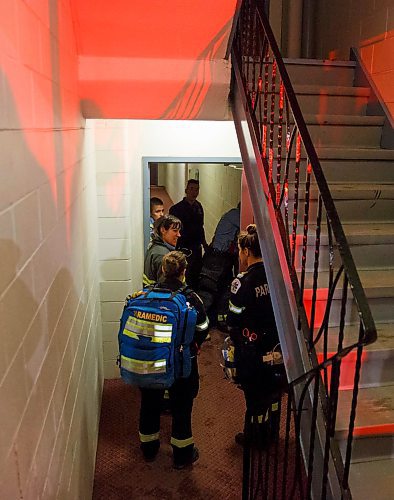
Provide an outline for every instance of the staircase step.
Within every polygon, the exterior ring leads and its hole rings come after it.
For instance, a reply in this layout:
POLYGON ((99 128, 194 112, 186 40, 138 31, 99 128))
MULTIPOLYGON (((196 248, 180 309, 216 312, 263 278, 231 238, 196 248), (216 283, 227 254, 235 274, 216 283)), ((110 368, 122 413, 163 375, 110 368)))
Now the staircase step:
MULTIPOLYGON (((358 273, 374 319, 378 323, 388 323, 394 321, 394 269, 387 269, 383 270, 359 270, 358 273)), ((328 272, 323 271, 319 273, 316 306, 316 316, 321 323, 325 312, 327 302, 329 277, 328 272)), ((341 305, 342 289, 342 279, 336 288, 331 306, 330 325, 336 327, 339 325, 341 305)), ((359 318, 358 311, 354 303, 350 290, 348 290, 348 296, 345 320, 347 324, 353 324, 357 323, 359 318)), ((313 279, 313 272, 307 272, 305 278, 304 301, 308 316, 311 307, 313 279)))
POLYGON ((305 119, 313 143, 317 148, 320 146, 331 146, 352 147, 377 148, 380 144, 383 121, 381 117, 356 116, 346 115, 327 115, 323 116, 317 115, 307 115, 305 119))
MULTIPOLYGON (((362 270, 359 272, 359 276, 366 294, 368 298, 385 297, 394 297, 394 269, 386 269, 384 270, 362 270)), ((319 283, 322 287, 328 283, 328 272, 319 272, 319 283)), ((307 273, 306 278, 306 284, 307 288, 311 288, 312 282, 312 277, 311 273, 307 273)), ((341 288, 338 286, 333 298, 340 298, 341 294, 341 288)), ((324 287, 321 291, 321 296, 320 300, 325 300, 326 294, 326 290, 324 287)), ((394 308, 393 310, 393 316, 394 314, 394 308)))
MULTIPOLYGON (((342 182, 373 183, 385 183, 394 182, 394 150, 386 150, 378 148, 367 148, 317 147, 316 151, 328 183, 334 182, 338 183, 342 182)), ((303 150, 300 172, 301 172, 301 179, 305 179, 306 158, 303 150)), ((285 156, 281 159, 284 166, 285 156)), ((291 159, 294 161, 294 151, 291 159)))
POLYGON ((370 462, 363 462, 352 464, 350 471, 350 475, 349 482, 353 500, 392 500, 394 488, 394 458, 381 460, 370 462))
MULTIPOLYGON (((394 268, 394 224, 390 223, 367 223, 363 222, 359 224, 343 224, 343 228, 354 260, 358 269, 379 269, 394 268)), ((327 231, 327 227, 324 223, 321 228, 320 241, 320 247, 319 268, 322 270, 328 270, 329 260, 329 241, 327 231)), ((309 229, 307 243, 308 248, 306 264, 307 271, 313 271, 314 261, 314 250, 316 239, 316 226, 310 226, 309 229)), ((301 268, 302 246, 298 244, 295 263, 296 268, 301 268)), ((334 250, 334 267, 339 268, 339 258, 338 251, 334 250)))
POLYGON ((343 86, 337 85, 319 85, 303 84, 301 85, 294 85, 293 87, 297 95, 298 94, 305 95, 328 96, 345 96, 360 97, 364 97, 368 98, 370 94, 370 89, 366 87, 343 86))
MULTIPOLYGON (((368 223, 373 222, 390 223, 394 221, 394 184, 372 184, 362 183, 358 184, 330 183, 330 191, 340 218, 343 224, 358 223, 368 223)), ((310 216, 314 218, 317 211, 317 202, 318 190, 312 183, 310 194, 310 216)), ((290 179, 289 186, 289 209, 291 214, 293 206, 294 189, 292 185, 292 179, 290 179)), ((305 185, 299 186, 299 206, 303 206, 305 198, 305 185)))
MULTIPOLYGON (((340 115, 366 115, 367 108, 370 91, 370 88, 333 85, 329 86, 305 85, 295 85, 294 89, 299 104, 303 114, 317 114, 340 115)), ((275 88, 276 98, 276 109, 279 109, 279 88, 275 88)))
POLYGON ((286 58, 284 61, 291 80, 293 85, 309 83, 307 84, 322 85, 324 86, 331 85, 352 86, 354 81, 354 70, 356 66, 354 62, 344 61, 315 60, 303 59, 292 59, 286 58))
MULTIPOLYGON (((383 385, 394 385, 394 326, 390 323, 384 323, 382 324, 377 324, 378 338, 376 342, 365 347, 363 351, 360 387, 377 387, 383 385)), ((356 352, 352 351, 342 361, 341 368, 340 389, 352 389, 354 381, 354 371, 356 360, 356 352)), ((357 342, 359 337, 359 324, 347 325, 344 332, 345 336, 343 344, 344 348, 357 342)), ((339 328, 329 327, 327 339, 328 349, 328 357, 334 355, 337 350, 339 328)), ((323 338, 321 338, 317 344, 318 361, 323 361, 323 338)))
POLYGON ((323 160, 327 159, 338 160, 336 159, 345 160, 356 160, 356 159, 368 161, 373 161, 378 160, 382 161, 387 160, 394 161, 394 150, 375 148, 366 148, 360 147, 356 148, 326 147, 321 146, 321 147, 316 148, 319 158, 323 160))
MULTIPOLYGON (((394 385, 369 388, 360 388, 358 395, 358 400, 353 445, 352 462, 362 462, 379 459, 394 458, 394 385)), ((350 411, 353 392, 350 390, 345 391, 340 391, 338 405, 336 438, 339 442, 340 449, 344 452, 346 444, 345 438, 347 434, 350 411)))

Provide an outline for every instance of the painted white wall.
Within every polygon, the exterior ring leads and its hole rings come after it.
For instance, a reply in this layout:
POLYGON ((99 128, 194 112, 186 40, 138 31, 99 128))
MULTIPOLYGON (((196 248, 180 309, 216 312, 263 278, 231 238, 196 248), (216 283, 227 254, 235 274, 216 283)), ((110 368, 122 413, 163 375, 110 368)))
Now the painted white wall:
POLYGON ((198 198, 204 209, 204 221, 206 240, 210 244, 218 222, 223 214, 232 208, 236 207, 240 200, 242 171, 227 165, 221 164, 213 164, 206 163, 202 164, 193 164, 193 169, 199 169, 200 194, 198 198))
MULTIPOLYGON (((114 120, 88 120, 87 126, 92 128, 95 138, 94 152, 96 157, 98 200, 99 252, 101 307, 103 325, 104 373, 107 378, 118 377, 118 369, 115 363, 117 352, 117 334, 124 297, 131 291, 141 287, 144 255, 143 240, 143 177, 142 166, 144 157, 159 157, 163 162, 166 156, 171 161, 175 158, 240 158, 240 153, 233 122, 168 121, 114 120)), ((184 178, 180 182, 183 197, 184 178)))
POLYGON ((159 165, 159 171, 162 166, 165 168, 166 175, 165 178, 165 183, 166 191, 175 204, 182 199, 185 195, 186 175, 186 163, 169 163, 165 164, 161 163, 159 165))
POLYGON ((0 333, 0 499, 91 499, 95 461, 103 377, 101 327, 97 269, 97 227, 95 169, 89 132, 85 135, 84 122, 80 114, 77 81, 77 58, 69 1, 40 2, 14 0, 1 2, 0 33, 0 333))

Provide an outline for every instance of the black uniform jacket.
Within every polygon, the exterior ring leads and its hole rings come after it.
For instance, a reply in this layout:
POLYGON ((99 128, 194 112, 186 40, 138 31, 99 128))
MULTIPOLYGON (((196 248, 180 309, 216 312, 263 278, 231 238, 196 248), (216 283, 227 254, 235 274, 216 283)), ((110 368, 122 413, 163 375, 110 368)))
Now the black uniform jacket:
POLYGON ((231 285, 231 293, 227 318, 227 324, 229 328, 230 335, 236 346, 248 342, 253 342, 254 347, 261 353, 265 353, 272 350, 279 342, 267 279, 263 262, 258 262, 248 267, 246 273, 241 273, 233 281, 231 285), (257 339, 253 341, 244 336, 244 333, 249 334, 256 333, 257 339))
POLYGON ((204 213, 202 205, 196 200, 191 205, 185 198, 169 209, 169 213, 175 216, 181 220, 182 224, 181 236, 178 241, 177 248, 187 248, 192 250, 200 247, 205 240, 204 223, 204 213))
MULTIPOLYGON (((190 303, 190 305, 194 306, 197 312, 197 318, 194 339, 196 346, 191 346, 192 351, 192 355, 195 355, 208 334, 209 326, 209 321, 203 304, 199 296, 190 288, 186 286, 182 292, 190 303)), ((156 285, 160 288, 164 288, 172 291, 176 291, 185 286, 179 279, 171 279, 171 280, 162 278, 156 285)))

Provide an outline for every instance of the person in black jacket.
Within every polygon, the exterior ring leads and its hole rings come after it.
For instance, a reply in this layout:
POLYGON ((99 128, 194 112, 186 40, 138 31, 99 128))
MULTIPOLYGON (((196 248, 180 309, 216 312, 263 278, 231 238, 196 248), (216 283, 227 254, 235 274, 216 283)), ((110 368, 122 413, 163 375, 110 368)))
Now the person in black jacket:
MULTIPOLYGON (((171 443, 173 450, 173 466, 177 469, 181 469, 195 462, 199 457, 198 449, 194 445, 191 420, 192 416, 193 400, 197 396, 199 388, 199 377, 197 359, 199 348, 207 336, 209 324, 202 301, 192 289, 184 286, 185 274, 187 263, 185 255, 178 251, 171 251, 162 258, 162 276, 156 286, 174 291, 182 289, 181 293, 185 295, 190 303, 197 310, 197 319, 194 338, 194 343, 191 347, 192 360, 192 369, 189 377, 177 379, 169 389, 169 395, 172 418, 172 426, 171 443)), ((164 391, 155 389, 141 389, 141 401, 139 431, 142 451, 145 459, 149 462, 155 458, 160 446, 159 436, 161 403, 164 391)))
POLYGON ((202 264, 202 246, 206 250, 208 246, 205 239, 204 222, 204 213, 202 205, 197 200, 199 193, 199 181, 194 179, 189 179, 185 191, 186 196, 181 201, 169 208, 169 213, 178 218, 182 223, 182 233, 177 244, 177 249, 187 249, 191 252, 188 258, 188 266, 186 274, 186 281, 193 289, 197 289, 198 280, 202 264))
POLYGON ((247 440, 251 441, 251 429, 255 428, 253 441, 265 446, 270 435, 273 431, 271 424, 277 425, 278 407, 278 394, 280 387, 277 366, 273 363, 281 360, 278 335, 266 275, 255 225, 248 225, 246 233, 241 234, 238 239, 240 267, 248 269, 232 281, 231 288, 231 293, 227 318, 227 324, 231 338, 235 347, 236 381, 244 392, 246 403, 246 411, 244 433, 237 434, 236 441, 241 444, 247 440), (257 423, 257 429, 252 423, 257 423))

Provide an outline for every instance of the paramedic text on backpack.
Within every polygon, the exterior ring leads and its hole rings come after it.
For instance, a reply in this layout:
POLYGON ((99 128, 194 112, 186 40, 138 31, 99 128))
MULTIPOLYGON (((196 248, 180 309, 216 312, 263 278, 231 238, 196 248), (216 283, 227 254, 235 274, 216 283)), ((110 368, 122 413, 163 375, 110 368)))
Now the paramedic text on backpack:
MULTIPOLYGON (((169 389, 170 403, 172 418, 172 426, 171 443, 173 450, 174 467, 180 469, 195 462, 198 458, 198 451, 194 444, 191 419, 192 415, 193 400, 197 396, 199 388, 199 377, 197 359, 197 353, 208 332, 208 321, 201 299, 189 288, 185 288, 182 292, 190 303, 197 311, 197 319, 193 345, 191 345, 192 367, 190 377, 176 379, 174 383, 169 389)), ((141 389, 141 404, 139 429, 141 446, 145 459, 150 460, 154 459, 160 447, 159 433, 160 429, 160 409, 163 391, 155 389, 141 389)), ((187 262, 184 254, 178 251, 173 251, 164 256, 162 262, 162 268, 163 274, 157 286, 174 291, 182 289, 187 262)))
POLYGON ((264 447, 267 443, 269 437, 273 438, 272 433, 276 434, 278 422, 278 403, 280 396, 280 379, 277 375, 277 368, 274 364, 274 358, 281 360, 278 335, 266 275, 255 225, 248 225, 246 233, 242 233, 238 238, 239 257, 241 269, 247 267, 246 271, 233 280, 231 287, 231 292, 227 322, 230 335, 235 347, 234 359, 236 368, 236 381, 244 392, 246 403, 246 409, 244 433, 237 434, 236 443, 256 444, 264 447))

